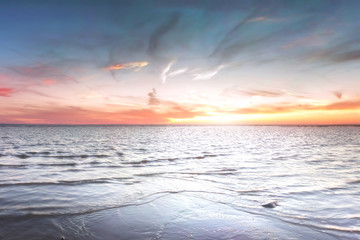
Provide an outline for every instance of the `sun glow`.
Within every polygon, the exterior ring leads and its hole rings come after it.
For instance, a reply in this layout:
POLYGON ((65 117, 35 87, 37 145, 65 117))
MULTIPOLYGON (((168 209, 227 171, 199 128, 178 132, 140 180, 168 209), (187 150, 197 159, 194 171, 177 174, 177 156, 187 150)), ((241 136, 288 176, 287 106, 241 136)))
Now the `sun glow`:
POLYGON ((266 124, 264 125, 282 124, 289 125, 308 124, 356 124, 360 116, 360 111, 341 110, 336 111, 303 111, 287 113, 263 114, 216 114, 209 116, 197 116, 190 118, 168 118, 169 123, 174 124, 230 124, 255 124, 259 125, 266 124))

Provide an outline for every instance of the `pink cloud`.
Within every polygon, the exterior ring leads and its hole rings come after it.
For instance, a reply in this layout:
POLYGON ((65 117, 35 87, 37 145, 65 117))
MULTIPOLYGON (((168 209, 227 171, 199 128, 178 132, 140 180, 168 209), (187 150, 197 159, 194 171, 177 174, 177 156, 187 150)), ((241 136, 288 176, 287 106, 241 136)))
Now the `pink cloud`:
POLYGON ((205 112, 195 111, 193 108, 179 105, 174 105, 160 112, 153 109, 143 108, 139 108, 133 109, 112 111, 88 109, 79 107, 46 107, 42 108, 34 107, 11 108, 12 115, 6 115, 6 120, 4 117, 0 118, 0 122, 5 123, 27 123, 31 124, 35 123, 52 124, 164 124, 169 123, 169 118, 192 118, 199 115, 205 115, 205 112))
POLYGON ((11 94, 15 92, 15 90, 11 88, 0 88, 0 96, 3 97, 10 97, 11 94))
POLYGON ((44 84, 42 85, 48 85, 46 86, 55 85, 56 84, 56 80, 52 79, 44 79, 42 83, 44 84))

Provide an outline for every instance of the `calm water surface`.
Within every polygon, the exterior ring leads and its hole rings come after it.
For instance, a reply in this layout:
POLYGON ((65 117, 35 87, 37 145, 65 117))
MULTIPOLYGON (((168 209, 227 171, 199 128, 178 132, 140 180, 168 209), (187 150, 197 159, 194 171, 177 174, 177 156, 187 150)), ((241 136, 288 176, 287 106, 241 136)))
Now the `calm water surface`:
POLYGON ((295 127, 273 126, 57 126, 18 126, 2 125, 0 129, 0 239, 59 239, 64 236, 68 239, 360 239, 360 127, 295 127), (279 200, 279 206, 273 209, 262 208, 261 204, 279 200))

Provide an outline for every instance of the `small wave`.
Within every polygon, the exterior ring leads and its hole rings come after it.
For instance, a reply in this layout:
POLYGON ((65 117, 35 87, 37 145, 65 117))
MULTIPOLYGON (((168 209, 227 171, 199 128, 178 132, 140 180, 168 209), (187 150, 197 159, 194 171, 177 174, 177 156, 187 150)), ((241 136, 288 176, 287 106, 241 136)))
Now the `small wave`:
POLYGON ((26 152, 26 154, 33 155, 37 154, 39 152, 35 152, 31 151, 30 152, 26 152))
POLYGON ((89 163, 89 164, 94 165, 101 164, 101 162, 96 161, 92 161, 90 162, 89 163))
POLYGON ((110 155, 100 154, 89 155, 85 154, 80 154, 82 155, 51 155, 45 156, 51 158, 64 159, 68 159, 83 158, 81 159, 90 158, 108 158, 109 156, 110 155))
POLYGON ((358 180, 353 180, 346 183, 350 184, 359 184, 360 183, 360 179, 356 179, 358 180))
POLYGON ((133 174, 136 176, 146 177, 150 176, 154 176, 163 174, 165 173, 142 173, 138 174, 133 174))
POLYGON ((236 173, 236 171, 224 171, 218 170, 220 171, 213 171, 197 172, 169 172, 167 173, 173 174, 190 175, 235 175, 236 173))
POLYGON ((205 154, 201 156, 191 157, 186 158, 189 159, 202 159, 210 157, 216 157, 220 155, 214 154, 205 154))
POLYGON ((330 225, 326 225, 325 228, 331 230, 343 232, 359 233, 360 233, 360 228, 346 227, 334 226, 330 225))
POLYGON ((96 168, 124 168, 124 166, 118 165, 106 165, 102 166, 96 166, 96 168))
POLYGON ((66 172, 76 172, 87 171, 83 169, 71 168, 63 171, 66 172))
POLYGON ((130 164, 135 165, 142 164, 146 164, 147 163, 157 161, 155 160, 151 161, 153 160, 142 160, 140 161, 134 161, 126 162, 122 163, 127 165, 130 164))
POLYGON ((100 168, 124 168, 124 166, 122 165, 108 165, 101 163, 89 163, 93 166, 90 166, 97 169, 100 168))
POLYGON ((215 157, 220 156, 222 155, 210 154, 205 154, 205 155, 193 157, 179 158, 163 158, 150 160, 144 159, 146 160, 136 161, 125 162, 122 164, 127 164, 138 165, 151 163, 160 162, 171 162, 183 159, 204 159, 210 157, 215 157))
POLYGON ((36 165, 40 166, 75 166, 78 164, 76 163, 41 163, 36 165))
POLYGON ((26 164, 0 164, 0 168, 25 168, 29 165, 26 164))
POLYGON ((77 185, 92 184, 107 183, 111 183, 115 180, 119 181, 120 180, 126 180, 133 179, 130 177, 119 177, 115 178, 104 178, 94 179, 74 180, 67 180, 52 182, 24 182, 8 183, 4 183, 0 184, 0 187, 19 186, 34 186, 53 185, 77 185))
POLYGON ((78 216, 83 215, 90 214, 106 210, 120 208, 136 206, 140 206, 144 205, 149 204, 157 200, 173 194, 188 194, 197 193, 210 194, 208 193, 215 194, 223 194, 219 192, 206 191, 186 190, 182 190, 180 191, 164 191, 151 193, 139 198, 137 202, 125 202, 120 204, 102 205, 94 206, 82 209, 76 208, 76 210, 72 209, 66 209, 62 207, 53 206, 37 208, 35 207, 30 207, 26 210, 33 212, 29 212, 21 214, 4 215, 0 215, 1 217, 5 217, 9 220, 13 219, 15 221, 40 217, 46 217, 48 216, 53 217, 54 215, 59 216, 78 216), (45 210, 47 211, 40 211, 45 210))
POLYGON ((137 149, 133 149, 135 150, 143 152, 147 151, 148 150, 143 148, 139 148, 137 149))
POLYGON ((26 159, 32 157, 30 155, 24 154, 19 154, 15 155, 15 156, 21 159, 26 159))

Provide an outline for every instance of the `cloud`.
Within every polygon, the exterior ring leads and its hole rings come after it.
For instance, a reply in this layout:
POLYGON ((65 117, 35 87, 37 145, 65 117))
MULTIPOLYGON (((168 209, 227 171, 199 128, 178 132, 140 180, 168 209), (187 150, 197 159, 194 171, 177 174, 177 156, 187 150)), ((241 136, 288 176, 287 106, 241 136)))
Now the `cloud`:
POLYGON ((15 92, 16 91, 12 88, 0 88, 0 97, 10 97, 11 94, 15 92))
POLYGON ((52 76, 57 74, 57 72, 54 68, 47 66, 41 65, 37 65, 39 66, 30 66, 32 67, 26 66, 17 66, 9 67, 11 70, 21 75, 32 77, 45 77, 52 76))
POLYGON ((135 68, 135 71, 137 71, 144 67, 148 65, 149 63, 145 61, 141 61, 143 62, 131 62, 123 64, 118 64, 107 66, 105 69, 110 71, 122 69, 131 69, 135 68))
POLYGON ((240 30, 245 24, 252 20, 257 13, 257 11, 256 9, 253 11, 243 19, 238 22, 230 31, 226 33, 222 40, 221 40, 213 51, 210 55, 210 57, 218 55, 223 49, 223 48, 227 46, 228 42, 231 40, 233 40, 233 34, 240 30))
POLYGON ((332 57, 332 60, 336 62, 342 62, 353 61, 360 60, 360 50, 358 49, 356 50, 340 53, 337 54, 332 57))
POLYGON ((173 65, 175 64, 176 60, 173 60, 168 63, 168 64, 163 70, 161 74, 162 83, 164 84, 164 82, 165 84, 168 76, 168 73, 173 65))
POLYGON ((188 68, 181 68, 183 69, 179 69, 168 74, 168 77, 174 77, 181 74, 186 73, 188 70, 188 68))
POLYGON ((223 65, 218 66, 214 71, 205 72, 192 75, 194 76, 193 80, 207 80, 213 78, 216 74, 220 73, 218 72, 226 66, 223 65))
POLYGON ((66 74, 61 70, 51 66, 43 64, 38 64, 40 65, 30 66, 12 66, 7 68, 20 75, 36 79, 41 78, 47 78, 52 79, 56 78, 58 80, 72 81, 73 82, 80 83, 72 77, 66 74))
MULTIPOLYGON (((304 18, 295 18, 296 20, 285 21, 281 24, 276 25, 274 24, 267 29, 260 29, 257 34, 251 34, 252 32, 244 30, 242 35, 238 34, 245 24, 251 24, 251 19, 257 19, 250 14, 247 18, 241 21, 231 30, 226 34, 223 40, 219 43, 215 49, 209 56, 218 58, 222 62, 226 62, 233 58, 243 55, 249 55, 254 56, 255 52, 262 52, 266 47, 274 49, 282 47, 284 40, 284 36, 300 36, 312 31, 319 25, 321 24, 320 16, 314 15, 304 18)), ((266 55, 263 54, 256 56, 257 61, 261 62, 261 57, 266 55)), ((256 9, 255 11, 251 14, 256 14, 256 9)), ((254 27, 254 31, 259 28, 254 27)))
POLYGON ((267 20, 267 18, 263 16, 262 17, 258 17, 254 18, 248 20, 248 22, 256 22, 263 21, 267 20))
POLYGON ((271 114, 288 113, 300 111, 321 111, 344 110, 355 110, 360 109, 360 99, 351 100, 331 103, 323 105, 301 104, 294 104, 272 105, 260 105, 248 108, 241 108, 231 111, 224 111, 224 113, 239 114, 271 114))
POLYGON ((341 93, 343 92, 337 91, 333 92, 333 94, 339 99, 341 99, 343 94, 341 93))
POLYGON ((239 89, 235 87, 231 87, 233 88, 228 88, 223 90, 222 95, 226 96, 231 95, 237 95, 248 96, 252 97, 253 96, 272 97, 279 97, 285 95, 285 94, 286 93, 277 91, 259 90, 245 90, 239 89))
POLYGON ((54 79, 46 79, 44 80, 43 81, 43 85, 52 86, 50 85, 55 85, 56 84, 56 80, 54 79))
POLYGON ((229 88, 225 88, 220 95, 225 96, 242 96, 255 97, 253 96, 268 97, 273 98, 285 96, 289 96, 293 97, 298 98, 308 99, 309 97, 292 93, 286 90, 276 91, 267 90, 259 89, 242 89, 236 85, 229 88))
POLYGON ((148 93, 148 97, 149 97, 148 101, 148 105, 159 105, 160 103, 159 99, 157 97, 157 93, 155 88, 153 88, 151 92, 148 93))
POLYGON ((161 25, 150 35, 149 40, 148 51, 151 56, 156 56, 160 44, 161 38, 178 24, 180 18, 180 14, 178 13, 173 13, 169 20, 167 20, 161 25))
POLYGON ((81 108, 82 107, 66 106, 62 107, 58 106, 34 107, 29 106, 25 107, 9 108, 7 116, 0 116, 0 122, 5 123, 30 123, 37 124, 35 123, 48 124, 165 124, 170 123, 170 118, 192 118, 199 115, 204 115, 204 112, 194 110, 193 108, 175 104, 160 112, 153 109, 143 108, 138 108, 123 110, 107 110, 101 109, 101 110, 81 108))
POLYGON ((320 33, 313 34, 309 36, 301 38, 286 44, 282 46, 282 49, 289 49, 301 46, 306 46, 304 47, 311 46, 317 46, 326 42, 324 41, 327 40, 332 33, 331 31, 325 31, 325 32, 318 34, 320 33))
POLYGON ((19 91, 24 92, 28 92, 39 96, 55 99, 63 99, 62 97, 54 96, 40 92, 35 90, 29 89, 23 89, 19 91))
POLYGON ((14 88, 0 88, 0 97, 10 97, 13 93, 26 92, 34 94, 39 96, 51 98, 56 99, 60 99, 60 98, 49 95, 38 91, 26 88, 19 88, 15 90, 14 88))
POLYGON ((355 100, 350 100, 337 102, 329 104, 324 106, 316 107, 315 110, 347 110, 360 109, 360 99, 353 99, 355 100))
POLYGON ((358 46, 359 44, 359 40, 357 35, 349 35, 341 39, 341 41, 323 48, 314 50, 310 52, 303 54, 303 59, 308 60, 315 61, 313 60, 321 61, 325 61, 337 64, 338 63, 345 63, 353 61, 357 61, 360 60, 360 50, 358 46))

